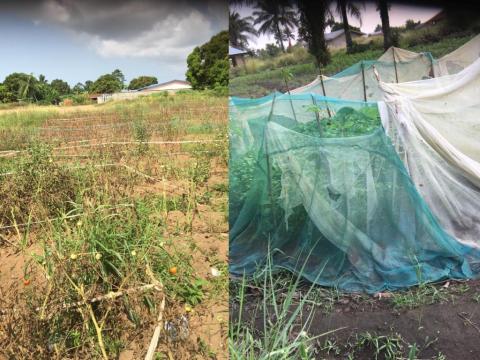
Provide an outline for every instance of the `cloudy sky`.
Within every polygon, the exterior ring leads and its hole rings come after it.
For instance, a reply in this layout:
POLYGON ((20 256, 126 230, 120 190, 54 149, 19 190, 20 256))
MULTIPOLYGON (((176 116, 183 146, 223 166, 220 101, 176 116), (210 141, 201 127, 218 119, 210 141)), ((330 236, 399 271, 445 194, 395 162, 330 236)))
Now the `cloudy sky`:
MULTIPOLYGON (((404 25, 407 19, 412 19, 416 21, 425 21, 429 19, 441 10, 441 7, 437 5, 425 6, 425 1, 422 2, 422 6, 415 5, 415 1, 402 1, 392 3, 389 12, 390 22, 391 26, 399 26, 404 25)), ((363 32, 368 33, 373 32, 377 24, 381 24, 380 14, 376 9, 376 2, 372 1, 356 2, 360 9, 362 17, 362 24, 356 19, 349 16, 349 23, 354 26, 360 27, 363 32)), ((273 36, 267 35, 262 35, 257 38, 253 38, 250 43, 250 47, 255 49, 264 48, 266 44, 275 42, 273 36)), ((242 17, 251 15, 254 10, 250 7, 240 6, 235 6, 230 9, 237 11, 242 17)), ((340 22, 339 16, 335 14, 335 6, 331 6, 337 21, 340 22)), ((435 4, 435 1, 430 2, 435 4)))
POLYGON ((1 35, 0 82, 9 74, 13 72, 32 73, 36 76, 43 73, 49 81, 59 77, 72 85, 94 79, 117 68, 122 70, 128 81, 137 76, 146 75, 156 76, 160 82, 176 79, 184 79, 186 70, 186 58, 195 46, 203 44, 219 31, 228 29, 228 3, 224 0, 189 1, 185 0, 166 1, 144 0, 33 0, 29 1, 15 0, 0 0, 0 31, 1 35))

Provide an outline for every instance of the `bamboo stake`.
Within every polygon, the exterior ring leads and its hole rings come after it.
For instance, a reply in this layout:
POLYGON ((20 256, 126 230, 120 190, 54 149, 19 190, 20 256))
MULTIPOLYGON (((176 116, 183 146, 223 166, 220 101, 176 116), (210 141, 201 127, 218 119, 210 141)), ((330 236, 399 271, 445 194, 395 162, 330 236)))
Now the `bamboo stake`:
MULTIPOLYGON (((146 354, 145 360, 152 360, 156 350, 163 322, 163 312, 164 314, 166 296, 164 294, 160 305, 159 312, 157 319, 157 324, 156 326, 146 354)), ((153 284, 162 289, 163 289, 163 284, 155 278, 153 272, 147 263, 146 273, 150 277, 153 284)))

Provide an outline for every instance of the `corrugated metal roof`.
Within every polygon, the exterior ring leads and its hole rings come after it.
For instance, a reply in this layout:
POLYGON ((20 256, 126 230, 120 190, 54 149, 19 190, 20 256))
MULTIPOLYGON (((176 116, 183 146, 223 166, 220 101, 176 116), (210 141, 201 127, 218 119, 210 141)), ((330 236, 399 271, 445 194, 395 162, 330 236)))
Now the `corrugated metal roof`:
POLYGON ((146 89, 158 87, 167 85, 173 83, 177 82, 186 85, 191 86, 191 84, 189 82, 181 80, 172 80, 170 81, 158 84, 154 84, 137 89, 137 91, 140 91, 146 89))
POLYGON ((248 52, 237 48, 235 48, 231 46, 229 46, 229 56, 242 54, 246 54, 248 52))
MULTIPOLYGON (((332 40, 336 38, 344 33, 344 30, 342 29, 338 29, 340 30, 333 31, 329 33, 325 33, 324 36, 325 36, 325 40, 328 41, 332 40)), ((353 30, 351 30, 349 31, 353 34, 365 35, 365 33, 353 30)))

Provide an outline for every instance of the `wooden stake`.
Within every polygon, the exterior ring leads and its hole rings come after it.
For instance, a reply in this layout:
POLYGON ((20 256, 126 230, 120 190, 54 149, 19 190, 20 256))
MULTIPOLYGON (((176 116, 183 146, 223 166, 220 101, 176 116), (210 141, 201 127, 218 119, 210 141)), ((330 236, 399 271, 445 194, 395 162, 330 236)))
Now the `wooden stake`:
MULTIPOLYGON (((326 93, 323 80, 323 75, 321 69, 320 70, 320 77, 321 85, 324 98, 325 96, 326 98, 326 93)), ((331 118, 331 113, 329 108, 328 105, 327 101, 325 101, 325 103, 329 118, 331 118)))
POLYGON ((364 96, 364 100, 366 103, 367 99, 366 88, 365 80, 364 67, 364 63, 362 59, 361 63, 362 77, 363 84, 364 96))
POLYGON ((392 51, 394 67, 395 71, 396 81, 397 84, 399 82, 398 77, 396 62, 395 53, 395 49, 396 48, 392 47, 392 51))
POLYGON ((428 56, 430 57, 431 65, 431 69, 432 77, 435 78, 434 68, 433 63, 433 58, 431 54, 428 56))
POLYGON ((289 96, 290 105, 292 110, 295 121, 296 122, 298 123, 295 112, 293 104, 291 97, 291 94, 289 88, 288 83, 285 77, 284 81, 287 89, 287 92, 289 96))
MULTIPOLYGON (((319 111, 315 111, 316 119, 319 130, 320 136, 322 136, 322 130, 321 126, 320 119, 318 112, 319 111)), ((317 105, 316 100, 313 94, 311 94, 312 100, 312 101, 314 105, 318 109, 317 105)))

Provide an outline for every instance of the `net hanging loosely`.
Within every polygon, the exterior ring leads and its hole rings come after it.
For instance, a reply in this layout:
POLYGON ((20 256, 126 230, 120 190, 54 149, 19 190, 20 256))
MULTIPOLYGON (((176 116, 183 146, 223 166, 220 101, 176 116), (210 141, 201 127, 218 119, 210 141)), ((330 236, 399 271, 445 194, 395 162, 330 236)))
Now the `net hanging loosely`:
POLYGON ((288 95, 275 95, 251 101, 232 99, 230 106, 230 200, 229 204, 230 238, 230 271, 235 274, 253 274, 271 253, 273 268, 283 268, 300 273, 309 280, 323 285, 336 286, 342 290, 375 292, 387 289, 393 290, 447 278, 471 278, 479 272, 477 249, 457 241, 443 230, 417 191, 395 149, 381 127, 376 103, 334 100, 312 94, 288 95))
POLYGON ((462 46, 450 53, 442 57, 434 62, 434 73, 435 77, 455 74, 461 71, 469 66, 475 62, 480 56, 480 33, 462 46))
POLYGON ((334 98, 350 100, 377 101, 381 99, 381 92, 378 86, 378 82, 374 73, 374 68, 385 82, 402 82, 428 78, 433 75, 433 59, 429 53, 422 53, 418 54, 396 48, 390 48, 389 51, 385 52, 379 60, 373 61, 362 61, 353 65, 332 77, 320 76, 311 83, 302 87, 290 91, 294 94, 305 93, 313 93, 334 98))
POLYGON ((456 74, 471 64, 480 57, 480 36, 479 34, 459 48, 439 59, 434 59, 429 52, 418 53, 395 47, 390 48, 376 60, 366 61, 361 61, 330 77, 324 76, 319 76, 312 82, 304 86, 295 89, 290 92, 296 94, 305 93, 313 93, 334 98, 350 100, 378 101, 382 99, 382 94, 374 73, 374 67, 384 83, 397 83, 428 79, 428 78, 456 74))
POLYGON ((379 84, 384 92, 385 101, 379 104, 383 126, 392 140, 412 179, 424 199, 445 230, 460 241, 471 246, 480 247, 480 65, 480 59, 473 64, 457 74, 428 80, 399 84, 379 84))

